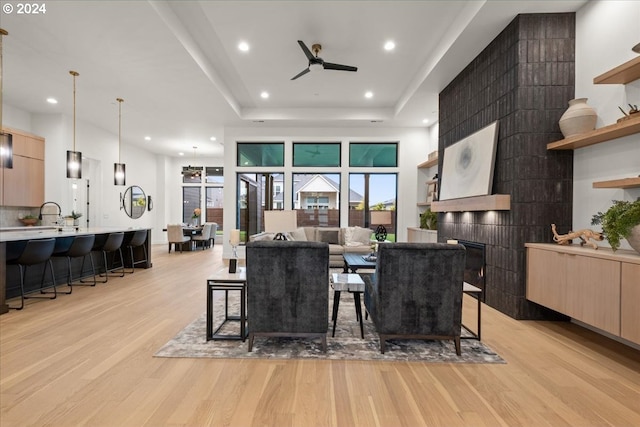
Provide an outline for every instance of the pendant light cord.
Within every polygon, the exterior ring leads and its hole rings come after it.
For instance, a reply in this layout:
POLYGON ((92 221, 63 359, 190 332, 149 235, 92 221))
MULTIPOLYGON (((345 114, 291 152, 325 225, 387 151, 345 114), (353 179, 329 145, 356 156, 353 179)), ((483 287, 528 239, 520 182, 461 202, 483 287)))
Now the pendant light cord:
POLYGON ((123 101, 125 101, 121 98, 117 98, 116 100, 118 101, 119 105, 119 130, 118 139, 119 143, 118 148, 118 163, 121 163, 121 107, 123 101))
POLYGON ((79 73, 75 71, 69 71, 69 72, 73 77, 73 150, 75 153, 76 149, 76 95, 76 77, 79 76, 79 73))

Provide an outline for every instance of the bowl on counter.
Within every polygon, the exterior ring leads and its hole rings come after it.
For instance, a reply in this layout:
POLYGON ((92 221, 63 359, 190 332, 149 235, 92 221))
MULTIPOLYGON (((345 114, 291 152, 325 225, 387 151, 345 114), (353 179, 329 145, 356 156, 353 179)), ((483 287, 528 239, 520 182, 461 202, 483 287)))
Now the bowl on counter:
POLYGON ((26 226, 34 226, 39 220, 36 218, 21 218, 19 219, 22 224, 26 226))

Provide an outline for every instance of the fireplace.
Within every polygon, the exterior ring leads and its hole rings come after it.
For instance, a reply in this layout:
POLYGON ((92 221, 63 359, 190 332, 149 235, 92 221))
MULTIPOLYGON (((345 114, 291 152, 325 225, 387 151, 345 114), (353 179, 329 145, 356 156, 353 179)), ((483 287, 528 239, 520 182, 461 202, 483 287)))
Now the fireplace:
POLYGON ((482 300, 483 302, 486 294, 485 289, 485 244, 463 240, 458 240, 458 243, 464 245, 466 249, 466 259, 464 275, 464 281, 482 289, 482 300))

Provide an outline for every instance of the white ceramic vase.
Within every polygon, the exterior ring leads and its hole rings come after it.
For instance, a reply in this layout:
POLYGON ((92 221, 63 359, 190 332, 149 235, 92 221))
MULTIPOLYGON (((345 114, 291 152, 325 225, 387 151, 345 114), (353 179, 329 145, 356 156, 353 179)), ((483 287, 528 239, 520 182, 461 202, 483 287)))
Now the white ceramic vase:
POLYGON ((560 118, 559 123, 560 129, 565 138, 575 135, 590 131, 595 129, 597 114, 593 108, 587 104, 587 98, 578 98, 569 101, 569 107, 560 118))
POLYGON ((626 239, 629 244, 636 252, 640 253, 640 225, 637 225, 631 229, 631 233, 626 239))

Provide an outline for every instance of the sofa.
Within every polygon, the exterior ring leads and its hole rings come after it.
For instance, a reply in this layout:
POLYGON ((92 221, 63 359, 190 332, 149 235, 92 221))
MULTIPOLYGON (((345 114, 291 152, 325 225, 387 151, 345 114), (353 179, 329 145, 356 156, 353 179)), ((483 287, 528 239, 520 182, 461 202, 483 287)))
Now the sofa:
MULTIPOLYGON (((284 233, 287 240, 296 241, 309 241, 329 243, 329 267, 339 268, 344 266, 343 253, 350 253, 367 254, 372 252, 372 233, 371 229, 359 227, 319 227, 312 226, 308 227, 301 227, 292 232, 284 233)), ((273 240, 277 233, 262 232, 262 233, 251 235, 249 239, 251 241, 273 240)))

